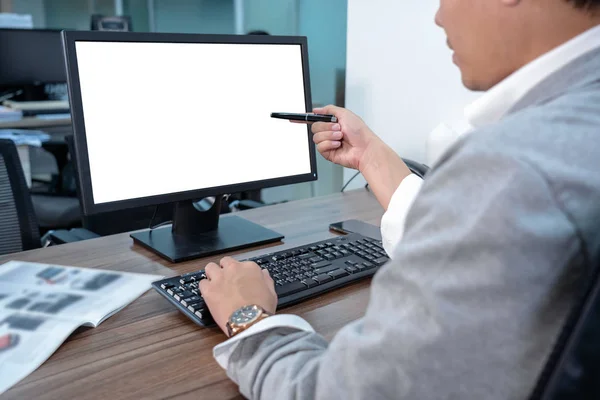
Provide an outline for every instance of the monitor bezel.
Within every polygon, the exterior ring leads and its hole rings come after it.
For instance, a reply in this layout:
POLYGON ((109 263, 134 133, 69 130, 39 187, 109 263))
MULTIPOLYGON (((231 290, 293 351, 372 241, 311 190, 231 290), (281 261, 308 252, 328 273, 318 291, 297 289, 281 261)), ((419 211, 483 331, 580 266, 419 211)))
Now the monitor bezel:
POLYGON ((281 44, 300 45, 301 51, 304 83, 305 105, 307 111, 312 110, 312 103, 307 44, 307 38, 299 36, 218 35, 198 34, 110 32, 102 31, 63 31, 62 35, 68 85, 68 89, 77 165, 82 209, 85 215, 89 215, 131 208, 199 199, 207 197, 313 181, 318 179, 315 147, 309 127, 307 127, 307 143, 309 147, 311 173, 209 188, 95 204, 93 196, 85 126, 85 117, 83 108, 75 42, 81 41, 104 42, 141 42, 186 43, 249 44, 281 44))

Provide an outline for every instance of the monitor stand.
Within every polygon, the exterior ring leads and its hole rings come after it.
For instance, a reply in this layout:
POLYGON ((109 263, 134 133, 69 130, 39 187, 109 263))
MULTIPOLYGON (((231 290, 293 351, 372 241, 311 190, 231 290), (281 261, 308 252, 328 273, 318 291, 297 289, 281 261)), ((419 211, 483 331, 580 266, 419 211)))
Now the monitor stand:
POLYGON ((222 197, 218 195, 211 207, 204 210, 196 203, 189 201, 175 203, 173 223, 171 227, 162 228, 134 233, 130 235, 136 243, 175 263, 264 244, 280 241, 284 236, 278 233, 236 216, 227 216, 220 218, 221 203, 222 197))

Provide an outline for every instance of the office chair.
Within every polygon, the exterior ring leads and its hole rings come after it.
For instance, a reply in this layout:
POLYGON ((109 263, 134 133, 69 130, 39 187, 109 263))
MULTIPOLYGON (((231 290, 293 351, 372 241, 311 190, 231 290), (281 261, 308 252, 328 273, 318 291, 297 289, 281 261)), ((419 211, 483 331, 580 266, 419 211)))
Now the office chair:
POLYGON ((410 159, 404 158, 402 158, 404 162, 411 171, 414 174, 418 176, 423 179, 430 168, 427 166, 423 164, 410 159))
POLYGON ((544 369, 541 373, 535 388, 531 395, 530 400, 587 399, 600 399, 600 380, 598 379, 600 368, 600 263, 600 257, 596 257, 595 267, 582 277, 583 284, 580 298, 575 303, 544 369))
POLYGON ((132 20, 130 16, 105 16, 101 14, 94 14, 91 18, 91 30, 106 31, 111 31, 132 32, 132 20))
POLYGON ((40 239, 40 223, 34 206, 33 197, 29 191, 16 147, 11 140, 0 139, 0 255, 40 248, 47 243, 55 242, 54 232, 61 236, 60 243, 79 241, 83 237, 87 238, 99 236, 81 229, 75 230, 78 235, 63 230, 51 231, 40 239))
POLYGON ((22 167, 15 144, 10 140, 0 139, 0 254, 5 254, 38 248, 41 246, 39 228, 22 167))

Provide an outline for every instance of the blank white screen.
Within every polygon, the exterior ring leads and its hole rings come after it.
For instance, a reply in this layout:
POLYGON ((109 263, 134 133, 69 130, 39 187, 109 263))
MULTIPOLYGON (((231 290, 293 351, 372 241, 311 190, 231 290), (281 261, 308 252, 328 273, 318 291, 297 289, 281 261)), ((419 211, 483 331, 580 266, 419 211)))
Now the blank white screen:
POLYGON ((93 42, 77 41, 76 47, 93 196, 95 204, 311 173, 309 144, 306 126, 270 118, 270 112, 306 112, 301 45, 93 42))

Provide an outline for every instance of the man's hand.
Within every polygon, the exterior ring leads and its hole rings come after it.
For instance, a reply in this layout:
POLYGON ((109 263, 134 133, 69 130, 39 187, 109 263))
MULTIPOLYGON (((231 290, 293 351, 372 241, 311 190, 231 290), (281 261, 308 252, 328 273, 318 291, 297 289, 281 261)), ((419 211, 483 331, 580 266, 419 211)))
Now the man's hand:
POLYGON ((348 110, 334 106, 328 106, 324 108, 315 109, 314 112, 320 114, 331 114, 337 116, 338 124, 318 122, 312 125, 313 139, 317 146, 318 151, 328 160, 346 167, 358 169, 366 179, 381 205, 387 210, 393 194, 404 179, 412 173, 398 155, 368 128, 364 121, 348 110))
POLYGON ((230 257, 225 257, 220 261, 220 265, 213 263, 208 264, 205 269, 206 279, 202 280, 199 285, 200 291, 215 321, 223 331, 227 334, 226 324, 231 314, 239 308, 248 305, 259 305, 270 313, 275 313, 277 305, 277 296, 275 292, 274 283, 267 270, 262 270, 255 262, 239 262, 230 257))
POLYGON ((317 122, 312 125, 313 140, 317 146, 318 151, 328 160, 332 162, 348 168, 359 169, 362 161, 369 148, 376 146, 381 141, 369 128, 362 119, 350 111, 336 106, 326 106, 328 107, 313 109, 314 113, 335 115, 338 119, 338 123, 333 123, 317 122))

